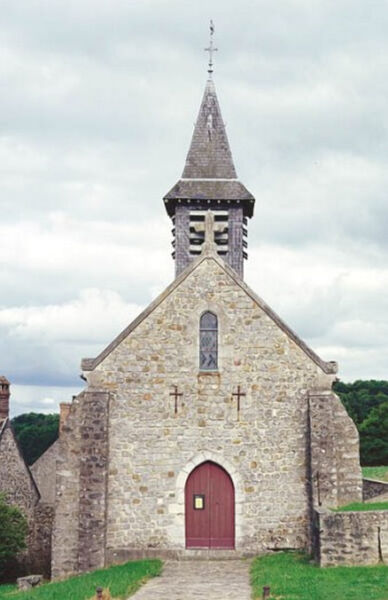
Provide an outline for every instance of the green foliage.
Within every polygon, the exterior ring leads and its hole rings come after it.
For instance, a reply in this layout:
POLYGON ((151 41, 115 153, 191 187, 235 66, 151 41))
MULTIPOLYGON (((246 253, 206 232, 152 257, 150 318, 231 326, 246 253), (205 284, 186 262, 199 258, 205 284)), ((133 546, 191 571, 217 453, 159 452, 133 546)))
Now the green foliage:
POLYGON ((252 562, 251 573, 251 578, 253 589, 253 598, 258 599, 262 597, 263 586, 269 585, 271 589, 271 598, 277 598, 285 600, 387 600, 388 566, 364 567, 340 567, 320 568, 310 562, 308 557, 299 553, 288 553, 282 552, 257 558, 252 562))
POLYGON ((363 464, 376 465, 388 464, 388 401, 380 404, 372 409, 368 416, 367 416, 359 427, 361 447, 361 461, 363 464))
POLYGON ((357 380, 352 383, 345 383, 341 381, 335 383, 333 387, 334 391, 339 395, 349 414, 353 419, 357 425, 360 425, 369 414, 373 408, 385 402, 388 402, 388 381, 368 380, 357 380))
POLYGON ((336 382, 332 388, 340 397, 348 413, 354 421, 360 433, 361 461, 362 465, 381 465, 388 464, 388 381, 371 380, 367 381, 358 380, 352 383, 336 382))
POLYGON ((380 481, 388 481, 388 466, 378 466, 376 467, 363 467, 362 470, 363 477, 380 481))
POLYGON ((366 503, 360 502, 351 503, 347 505, 333 509, 331 509, 335 512, 340 512, 361 511, 361 512, 365 511, 388 510, 388 502, 373 502, 375 503, 370 502, 366 503))
POLYGON ((158 560, 143 560, 141 561, 134 561, 70 578, 64 581, 48 583, 38 587, 28 592, 15 593, 15 589, 8 586, 0 586, 0 600, 62 600, 66 599, 77 600, 88 600, 95 597, 96 586, 109 590, 112 598, 123 599, 134 593, 148 578, 156 576, 161 572, 162 563, 158 560))
POLYGON ((12 420, 12 424, 15 434, 23 453, 26 462, 29 466, 34 463, 58 437, 59 419, 59 414, 51 414, 30 413, 17 416, 12 420))
POLYGON ((0 577, 4 574, 5 568, 8 562, 16 557, 18 553, 26 547, 25 541, 28 530, 27 520, 20 510, 20 509, 7 503, 5 494, 0 494, 0 577))

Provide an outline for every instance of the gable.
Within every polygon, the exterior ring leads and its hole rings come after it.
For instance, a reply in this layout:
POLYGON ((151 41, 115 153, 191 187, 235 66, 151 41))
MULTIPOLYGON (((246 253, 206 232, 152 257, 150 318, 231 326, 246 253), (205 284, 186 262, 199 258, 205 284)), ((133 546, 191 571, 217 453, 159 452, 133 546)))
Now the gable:
MULTIPOLYGON (((190 302, 194 309, 194 297, 196 292, 199 300, 206 298, 207 302, 220 303, 225 302, 228 295, 235 294, 239 304, 249 302, 250 306, 260 310, 272 325, 272 334, 279 330, 325 373, 337 373, 337 366, 335 362, 325 362, 287 326, 273 310, 242 281, 235 271, 216 255, 206 255, 193 263, 158 297, 94 359, 83 359, 81 368, 85 371, 92 371, 103 361, 130 335, 147 319, 165 303, 171 304, 170 310, 176 312, 177 308, 171 300, 178 298, 178 304, 190 302)), ((240 307, 237 304, 234 308, 237 316, 240 307)))
POLYGON ((0 434, 0 492, 5 492, 10 501, 18 506, 23 510, 27 512, 34 507, 40 496, 28 466, 25 462, 12 428, 9 419, 5 419, 0 434))

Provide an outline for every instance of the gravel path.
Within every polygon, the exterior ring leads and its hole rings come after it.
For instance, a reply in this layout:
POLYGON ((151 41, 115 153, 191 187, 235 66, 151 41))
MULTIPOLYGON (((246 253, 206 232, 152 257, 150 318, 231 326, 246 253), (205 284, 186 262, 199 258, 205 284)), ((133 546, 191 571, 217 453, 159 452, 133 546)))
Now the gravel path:
POLYGON ((165 562, 161 576, 152 579, 147 582, 130 600, 251 600, 251 590, 249 580, 249 561, 245 560, 206 561, 196 560, 194 561, 169 561, 165 562))

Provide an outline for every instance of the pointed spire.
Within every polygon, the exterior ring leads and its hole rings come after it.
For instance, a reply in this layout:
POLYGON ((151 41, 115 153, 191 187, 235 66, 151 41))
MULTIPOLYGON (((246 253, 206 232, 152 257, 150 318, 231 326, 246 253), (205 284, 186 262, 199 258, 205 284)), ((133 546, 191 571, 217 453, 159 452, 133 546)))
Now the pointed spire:
POLYGON ((210 21, 210 46, 205 50, 209 52, 209 74, 187 157, 182 177, 164 197, 165 207, 170 217, 174 216, 177 204, 188 203, 201 203, 212 204, 216 203, 219 210, 226 202, 226 206, 238 205, 242 207, 244 216, 251 217, 253 213, 255 200, 253 196, 237 178, 236 172, 212 76, 213 70, 213 53, 217 50, 213 45, 214 24, 210 21))
POLYGON ((182 178, 187 179, 212 179, 216 178, 229 179, 236 179, 236 173, 230 148, 215 89, 214 83, 210 78, 206 83, 205 90, 196 123, 182 178))

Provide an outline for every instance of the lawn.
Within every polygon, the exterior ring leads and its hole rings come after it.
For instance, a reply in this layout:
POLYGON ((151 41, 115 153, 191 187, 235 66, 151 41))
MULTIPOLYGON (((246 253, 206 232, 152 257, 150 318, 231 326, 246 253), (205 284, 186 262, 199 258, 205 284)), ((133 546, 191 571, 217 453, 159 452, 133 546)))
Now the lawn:
POLYGON ((269 585, 271 589, 270 599, 295 600, 388 600, 388 566, 364 567, 339 567, 321 568, 311 563, 309 558, 300 553, 282 552, 255 558, 252 564, 251 577, 255 599, 262 598, 263 586, 269 585))
POLYGON ((362 467, 362 471, 363 477, 383 481, 387 481, 388 483, 388 466, 380 466, 376 467, 362 467))
POLYGON ((162 564, 160 560, 145 560, 141 561, 134 561, 70 578, 64 581, 48 583, 27 592, 17 592, 15 586, 4 585, 0 587, 0 600, 87 600, 94 597, 96 588, 100 586, 105 589, 109 588, 112 598, 123 599, 136 591, 145 580, 160 573, 162 564))
POLYGON ((339 512, 362 511, 369 511, 384 510, 388 510, 388 501, 384 502, 373 502, 375 503, 370 502, 366 503, 360 502, 351 503, 347 505, 333 509, 332 508, 333 512, 339 512))

